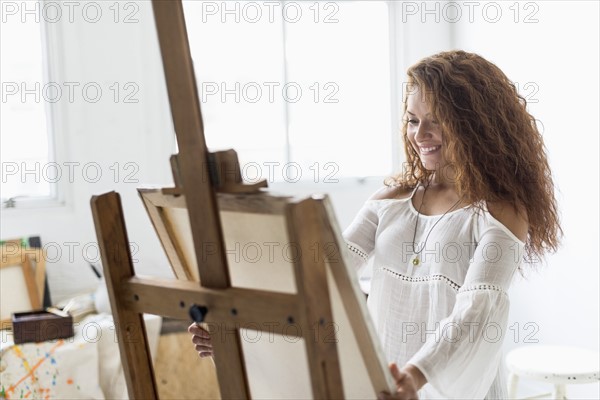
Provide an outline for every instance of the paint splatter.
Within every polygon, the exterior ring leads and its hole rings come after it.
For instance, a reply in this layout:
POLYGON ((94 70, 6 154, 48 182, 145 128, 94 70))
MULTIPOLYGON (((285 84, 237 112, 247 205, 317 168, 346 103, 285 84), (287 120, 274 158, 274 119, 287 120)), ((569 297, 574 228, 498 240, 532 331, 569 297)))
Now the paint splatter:
POLYGON ((73 380, 74 379, 68 378, 66 382, 68 385, 72 385, 74 383, 73 380))
MULTIPOLYGON (((22 363, 21 367, 27 372, 13 384, 6 389, 3 386, 0 392, 0 398, 6 399, 13 398, 9 395, 13 392, 17 395, 18 386, 22 384, 26 387, 24 390, 21 386, 19 396, 21 398, 25 398, 33 395, 34 398, 40 398, 43 393, 43 389, 35 387, 39 382, 39 378, 36 374, 36 370, 48 359, 51 358, 52 354, 56 351, 58 347, 62 346, 65 342, 61 339, 55 343, 49 351, 44 353, 46 356, 38 360, 35 364, 31 365, 28 363, 21 350, 20 346, 15 346, 11 348, 15 353, 17 357, 21 359, 22 363), (28 378, 30 378, 32 385, 29 385, 28 378)), ((53 377, 52 385, 56 386, 56 376, 58 375, 57 370, 53 377)), ((50 394, 50 389, 45 390, 49 393, 46 397, 50 394)))

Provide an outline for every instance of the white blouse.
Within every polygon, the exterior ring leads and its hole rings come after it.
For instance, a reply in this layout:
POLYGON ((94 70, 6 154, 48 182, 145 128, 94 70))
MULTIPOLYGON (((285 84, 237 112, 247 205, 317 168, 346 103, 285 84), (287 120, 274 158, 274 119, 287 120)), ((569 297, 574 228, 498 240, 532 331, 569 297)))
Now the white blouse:
POLYGON ((458 398, 463 399, 506 398, 506 382, 502 373, 502 345, 507 329, 509 302, 506 292, 522 258, 524 243, 490 214, 484 204, 483 211, 476 207, 470 206, 451 211, 445 215, 419 216, 414 248, 419 254, 420 262, 414 266, 413 238, 417 216, 411 198, 403 199, 368 200, 343 234, 351 254, 351 260, 357 270, 369 261, 373 266, 371 287, 367 303, 388 361, 397 363, 400 368, 407 363, 417 366, 427 379, 427 383, 418 393, 421 399, 458 398))

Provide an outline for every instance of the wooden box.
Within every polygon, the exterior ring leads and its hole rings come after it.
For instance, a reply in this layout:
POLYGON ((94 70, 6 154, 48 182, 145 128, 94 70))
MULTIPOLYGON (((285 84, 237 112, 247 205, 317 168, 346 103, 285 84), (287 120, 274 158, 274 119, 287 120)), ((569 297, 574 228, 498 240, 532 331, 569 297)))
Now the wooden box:
POLYGON ((29 312, 14 313, 12 319, 14 339, 15 344, 34 342, 39 342, 56 339, 67 338, 74 336, 73 320, 72 315, 62 316, 46 311, 41 310, 29 312))

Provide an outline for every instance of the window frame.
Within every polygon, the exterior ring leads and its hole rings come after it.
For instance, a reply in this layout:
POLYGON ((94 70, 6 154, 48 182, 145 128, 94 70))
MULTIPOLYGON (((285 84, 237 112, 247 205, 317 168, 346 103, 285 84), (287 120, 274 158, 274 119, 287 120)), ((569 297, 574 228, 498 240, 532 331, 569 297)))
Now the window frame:
MULTIPOLYGON (((64 54, 60 38, 61 36, 60 24, 50 24, 41 17, 39 22, 42 59, 42 83, 58 81, 60 57, 64 54)), ((0 208, 3 212, 10 212, 14 210, 65 207, 67 203, 66 195, 69 188, 65 180, 61 179, 56 182, 50 182, 50 196, 37 196, 19 195, 6 198, 2 197, 0 208)), ((59 117, 59 103, 45 102, 46 133, 48 141, 48 162, 56 162, 66 159, 66 138, 63 133, 65 132, 63 121, 59 117)))

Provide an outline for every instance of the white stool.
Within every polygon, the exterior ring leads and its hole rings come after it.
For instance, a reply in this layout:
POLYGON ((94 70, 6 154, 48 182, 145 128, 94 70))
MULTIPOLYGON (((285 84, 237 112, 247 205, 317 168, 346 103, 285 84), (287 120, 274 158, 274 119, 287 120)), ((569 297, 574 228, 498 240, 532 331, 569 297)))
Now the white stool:
POLYGON ((566 399, 566 384, 580 384, 597 382, 600 378, 600 361, 599 352, 580 348, 564 346, 556 346, 536 345, 518 348, 509 352, 506 357, 506 364, 509 371, 508 393, 510 399, 516 399, 517 386, 520 378, 524 378, 551 383, 555 386, 551 399, 566 399))

